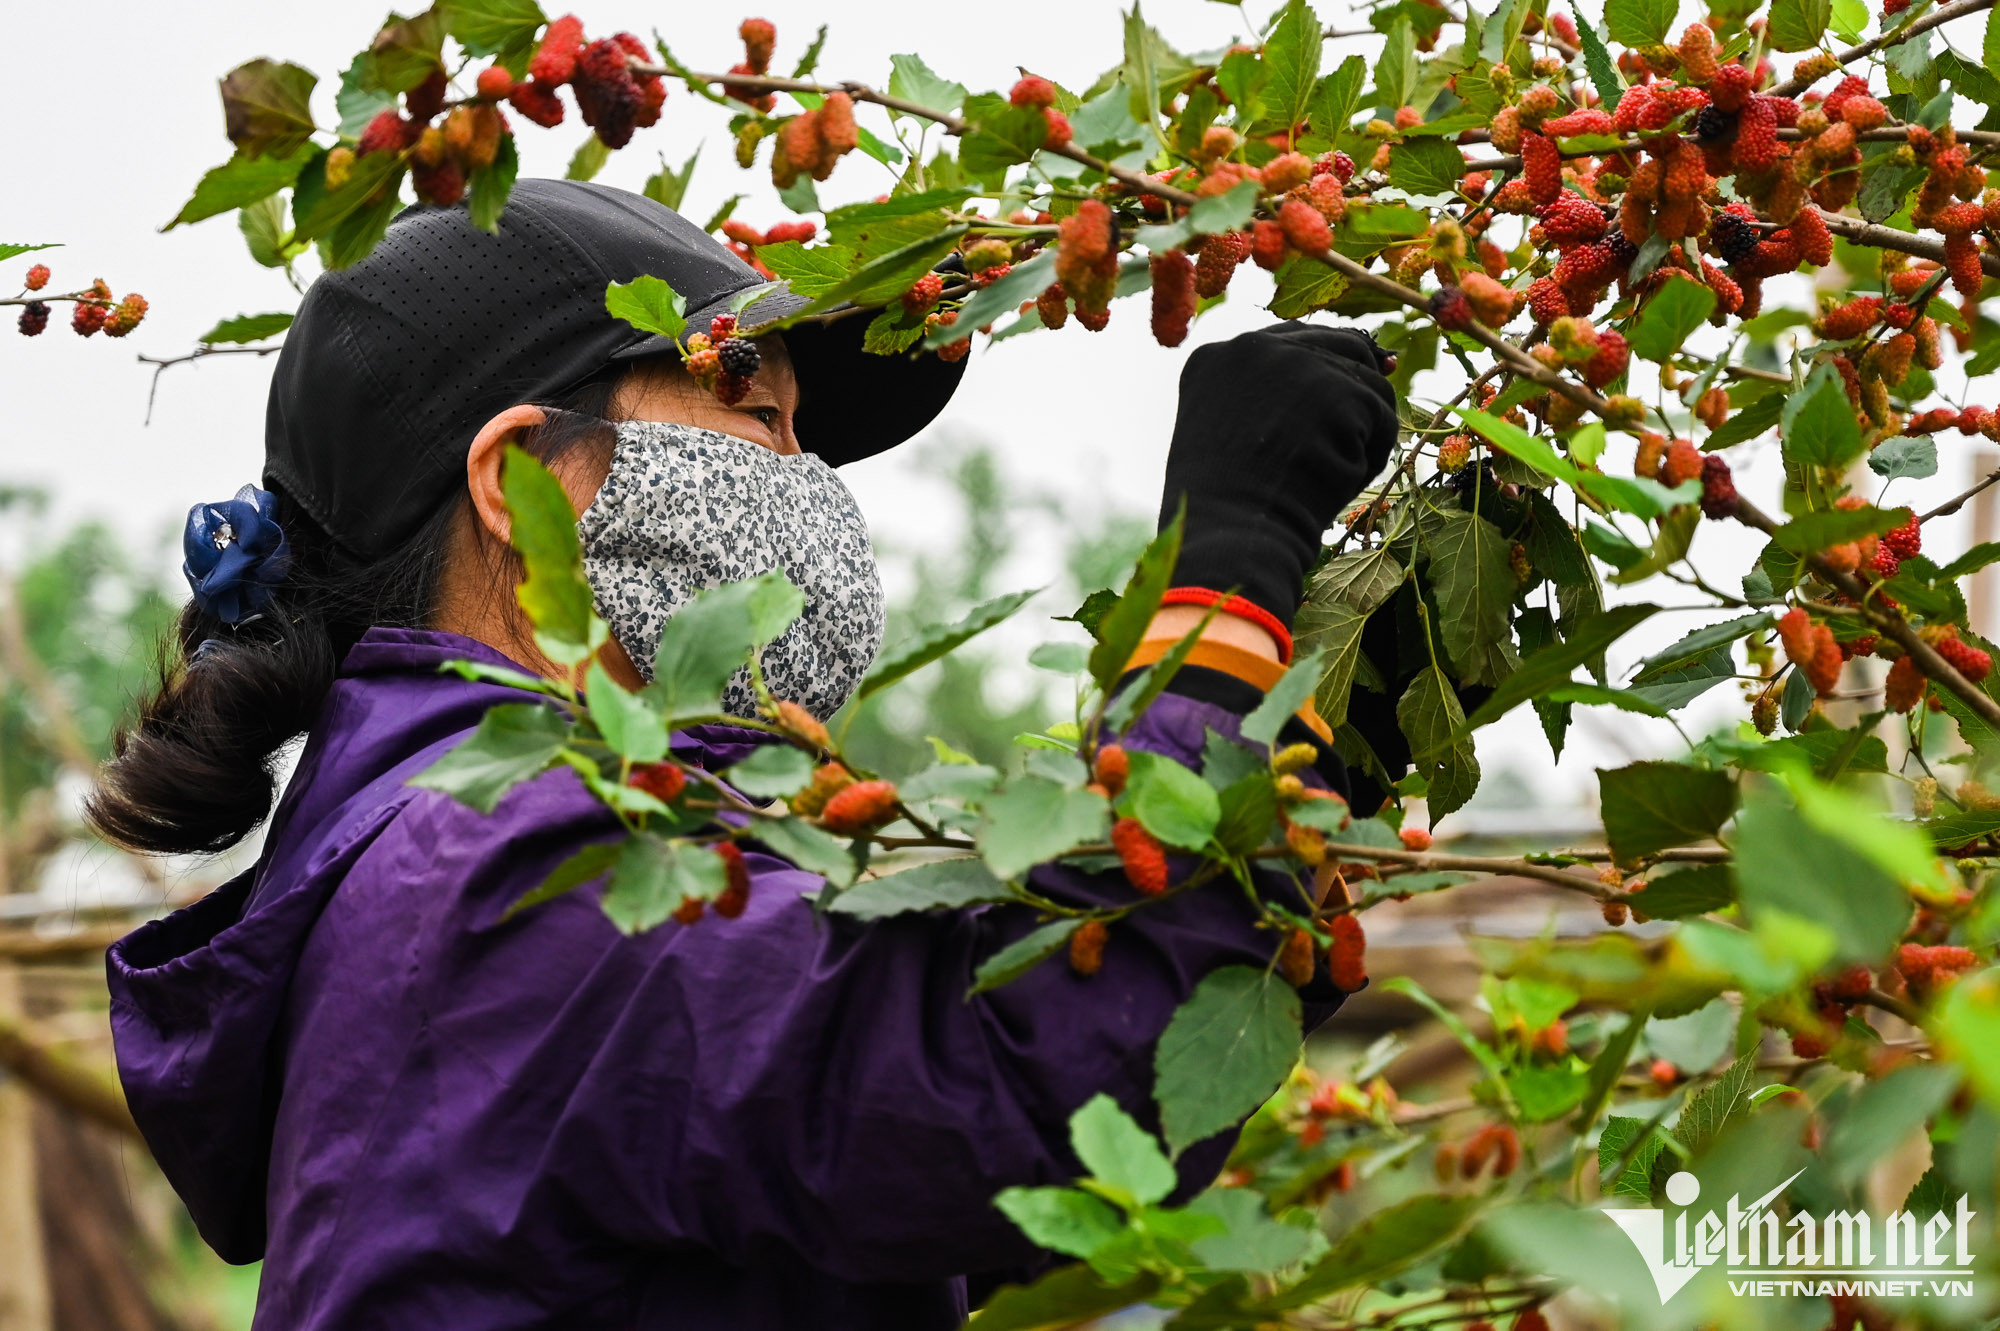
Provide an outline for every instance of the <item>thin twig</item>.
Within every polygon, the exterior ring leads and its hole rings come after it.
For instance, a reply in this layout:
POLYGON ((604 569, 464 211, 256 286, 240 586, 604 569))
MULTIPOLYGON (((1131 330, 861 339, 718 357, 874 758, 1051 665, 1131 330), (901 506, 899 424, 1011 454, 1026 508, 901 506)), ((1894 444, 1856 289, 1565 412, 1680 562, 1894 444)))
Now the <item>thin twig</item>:
POLYGON ((1962 493, 1920 516, 1919 523, 1926 523, 1935 518, 1954 514, 1960 510, 1964 504, 1982 492, 2000 481, 2000 470, 1995 470, 1962 493))
POLYGON ((263 357, 282 350, 282 344, 263 347, 217 346, 202 345, 182 356, 167 358, 150 357, 142 353, 136 357, 140 363, 156 366, 149 390, 145 424, 149 425, 160 377, 168 367, 193 362, 212 356, 245 354, 263 357))
POLYGON ((1329 857, 1345 860, 1399 864, 1425 870, 1455 870, 1532 878, 1603 900, 1609 895, 1603 885, 1556 868, 1516 858, 1461 855, 1435 852, 1421 852, 1328 841, 1325 851, 1329 857))
MULTIPOLYGON (((1957 18, 1991 8, 1996 0, 1955 0, 1900 28, 1883 34, 1836 54, 1834 60, 1843 66, 1872 54, 1886 45, 1896 44, 1957 18)), ((1804 91, 1811 84, 1794 78, 1769 89, 1769 95, 1791 97, 1804 91)))

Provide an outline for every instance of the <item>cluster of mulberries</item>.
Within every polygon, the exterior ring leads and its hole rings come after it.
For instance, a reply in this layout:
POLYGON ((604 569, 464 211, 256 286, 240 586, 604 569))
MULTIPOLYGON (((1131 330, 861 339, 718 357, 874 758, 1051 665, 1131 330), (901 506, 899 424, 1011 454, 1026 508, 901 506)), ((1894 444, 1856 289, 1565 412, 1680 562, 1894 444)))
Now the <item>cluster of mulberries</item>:
POLYGON ((1087 199, 1079 204, 1076 212, 1060 221, 1057 243, 1056 275, 1074 307, 1078 320, 1093 331, 1100 331, 1108 318, 1108 306, 1116 291, 1118 271, 1118 220, 1110 208, 1098 199, 1087 199))
POLYGON ((707 332, 694 334, 687 338, 685 367, 701 386, 711 392, 723 405, 734 406, 747 397, 761 363, 761 353, 754 340, 738 334, 736 315, 722 314, 712 318, 707 332))
POLYGON ((1051 81, 1040 76, 1028 75, 1017 81, 1009 93, 1009 103, 1016 107, 1037 109, 1041 112, 1046 126, 1042 147, 1046 149, 1057 149, 1069 144, 1072 131, 1068 120, 1055 106, 1058 91, 1051 81))
POLYGON ((635 129, 657 124, 667 89, 658 74, 634 74, 631 63, 649 57, 644 44, 630 32, 587 43, 581 20, 571 14, 551 21, 529 66, 529 78, 508 89, 508 100, 525 118, 548 127, 561 122, 564 110, 555 90, 569 84, 583 118, 605 145, 616 149, 628 143, 635 129))
POLYGON ((1979 966, 1981 961, 1977 953, 1963 946, 1942 945, 1930 946, 1908 942, 1898 949, 1895 966, 1911 995, 1921 1001, 1929 999, 1942 987, 1958 976, 1979 966))
POLYGON ((1921 633, 1924 640, 1957 671, 1971 681, 1980 682, 1992 671, 1991 654, 1959 638, 1956 626, 1942 625, 1927 628, 1921 633))
POLYGON ((758 247, 790 242, 809 243, 817 234, 817 225, 813 221, 801 219, 777 222, 763 231, 732 217, 723 221, 720 228, 728 248, 768 280, 776 276, 757 258, 758 247))
MULTIPOLYGON (((745 45, 746 59, 730 68, 729 74, 761 76, 767 74, 775 46, 776 35, 774 25, 763 18, 748 18, 739 26, 739 35, 745 45)), ((763 92, 745 84, 725 82, 722 86, 724 94, 761 112, 768 113, 776 106, 775 93, 763 92)))
POLYGON ((1802 608, 1794 608, 1779 619, 1777 629, 1788 659, 1810 682, 1819 696, 1826 697, 1835 691, 1843 662, 1843 657, 1830 629, 1823 624, 1813 622, 1802 608))
POLYGON ((1151 325, 1156 341, 1164 347, 1177 347, 1186 339, 1197 304, 1195 263, 1181 249, 1173 249, 1151 255, 1151 325))
POLYGON ((839 91, 827 95, 819 107, 807 110, 787 121, 779 132, 772 156, 772 180, 780 190, 790 188, 803 173, 820 182, 828 178, 840 158, 859 144, 859 132, 850 95, 839 91))

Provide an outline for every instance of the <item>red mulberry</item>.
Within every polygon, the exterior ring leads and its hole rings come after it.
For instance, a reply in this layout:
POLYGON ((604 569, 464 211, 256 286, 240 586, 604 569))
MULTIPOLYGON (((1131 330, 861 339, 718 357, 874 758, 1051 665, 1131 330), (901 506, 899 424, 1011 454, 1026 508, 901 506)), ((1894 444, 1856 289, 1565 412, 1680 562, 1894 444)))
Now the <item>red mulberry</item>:
POLYGON ((685 772, 676 764, 663 762, 636 765, 628 778, 627 784, 665 803, 670 803, 682 794, 686 785, 685 772))
POLYGON ((74 308, 72 318, 72 329, 80 336, 88 337, 97 332, 103 325, 109 313, 109 306, 79 302, 74 308))
POLYGON ((1970 301, 1978 298, 1984 283, 1984 272, 1977 243, 1968 235, 1946 235, 1944 242, 1944 258, 1954 287, 1970 301))
POLYGON ((1365 986, 1367 979, 1365 959, 1366 937, 1360 921, 1352 913, 1335 916, 1330 925, 1333 940, 1328 953, 1328 963, 1331 977, 1336 986, 1349 993, 1356 992, 1365 986))
POLYGON ((894 783, 881 780, 858 781, 844 788, 828 800, 820 815, 821 826, 837 835, 859 835, 889 821, 895 814, 898 796, 894 783))
POLYGON ((1905 656, 1893 662, 1886 677, 1884 688, 1884 706, 1889 710, 1897 712, 1909 712, 1921 702, 1928 682, 1917 667, 1913 658, 1905 656))
POLYGON ((1266 219, 1259 219, 1254 223, 1251 235, 1251 257, 1258 266, 1269 271, 1275 271, 1282 263, 1287 249, 1285 233, 1279 223, 1266 219))
POLYGON ((561 123, 565 113, 565 108, 554 87, 533 81, 524 81, 513 85, 506 99, 524 118, 543 127, 552 127, 561 123))
POLYGON ((1727 460, 1716 454, 1708 454, 1703 458, 1701 479, 1703 484, 1701 508, 1704 515, 1712 519, 1722 519, 1734 516, 1739 498, 1727 460))
POLYGON ((715 915, 728 919, 738 918, 747 906, 751 885, 751 876, 742 851, 732 840, 715 843, 714 850, 725 866, 726 887, 711 902, 715 915))
POLYGON ((1541 204, 1553 203, 1562 194, 1561 158, 1554 142, 1540 134, 1529 132, 1523 135, 1521 149, 1523 178, 1534 201, 1541 204))
POLYGON ((1741 170, 1755 172, 1766 170, 1777 162, 1782 150, 1776 136, 1778 114, 1768 98, 1752 97, 1745 103, 1738 117, 1737 135, 1733 151, 1734 164, 1741 170))
POLYGON ((1883 299, 1878 296, 1864 296, 1848 302, 1827 312, 1816 325, 1821 336, 1831 340, 1845 340, 1859 336, 1875 325, 1881 314, 1883 299))
POLYGON ((1061 284, 1056 282, 1044 290, 1036 300, 1036 308, 1044 326, 1051 329, 1060 329, 1068 320, 1069 308, 1067 296, 1061 284))
POLYGON ((1289 247, 1312 256, 1324 255, 1331 248, 1332 236, 1326 218, 1318 210, 1302 200, 1288 199, 1278 208, 1277 222, 1289 247))
POLYGON ((529 76, 545 87, 552 89, 569 81, 575 72, 583 40, 583 24, 576 15, 566 15, 549 22, 542 41, 529 65, 529 76))
POLYGON ((1142 895, 1150 897, 1163 894, 1168 887, 1168 866, 1164 849, 1156 838, 1135 818, 1125 817, 1117 820, 1112 829, 1112 843, 1121 861, 1127 878, 1142 895))
POLYGON ((44 288, 50 279, 51 272, 47 265, 38 263, 28 269, 24 279, 24 288, 29 291, 38 291, 44 288))
POLYGON ((1557 319, 1569 317, 1570 311, 1563 287, 1550 277, 1542 277, 1533 282, 1527 290, 1528 304, 1536 320, 1543 324, 1553 324, 1557 319))
POLYGON ((1815 207, 1804 207, 1791 224, 1790 229, 1798 241, 1800 256, 1806 264, 1815 267, 1823 267, 1833 260, 1833 238, 1825 223, 1823 216, 1815 207))
POLYGON ((1203 298, 1212 298, 1224 293, 1235 270, 1250 253, 1250 239, 1247 232, 1232 231, 1207 237, 1196 262, 1195 287, 1197 295, 1203 298))
POLYGON ((1586 363, 1582 372, 1586 382, 1597 388, 1605 387, 1625 373, 1629 360, 1629 346, 1623 334, 1605 329, 1598 334, 1596 351, 1586 363))
POLYGON ((1182 249, 1174 249, 1152 255, 1149 263, 1152 280, 1152 329, 1157 342, 1164 347, 1176 347, 1184 341, 1197 305, 1194 264, 1182 249))
POLYGON ((1280 975, 1295 988, 1303 987, 1312 980, 1315 969, 1314 939, 1310 931, 1295 926, 1287 932, 1277 957, 1277 968, 1280 975))
POLYGON ((1129 776, 1129 755, 1120 745, 1108 744, 1099 748, 1093 766, 1093 779, 1113 798, 1122 793, 1129 776))
POLYGON ((1095 975, 1101 970, 1106 945, 1108 941, 1108 926, 1101 919, 1088 919, 1071 936, 1068 951, 1068 959, 1074 973, 1087 978, 1095 975))
POLYGON ((1050 107, 1055 103, 1057 95, 1056 87, 1050 80, 1038 76, 1028 75, 1019 79, 1009 92, 1009 101, 1013 106, 1043 108, 1050 107))
POLYGON ((917 280, 902 296, 901 302, 905 310, 913 315, 927 311, 938 300, 943 288, 943 275, 932 272, 917 280))
POLYGON ((21 335, 30 337, 39 335, 45 330, 50 316, 50 308, 45 302, 36 301, 25 304, 17 324, 21 335))

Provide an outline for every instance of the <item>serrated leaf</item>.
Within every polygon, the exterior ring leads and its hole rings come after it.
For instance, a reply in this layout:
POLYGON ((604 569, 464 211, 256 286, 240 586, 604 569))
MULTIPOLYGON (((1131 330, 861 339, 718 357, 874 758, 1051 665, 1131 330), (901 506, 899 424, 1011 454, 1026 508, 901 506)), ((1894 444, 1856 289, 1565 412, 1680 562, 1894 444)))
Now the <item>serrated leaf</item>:
POLYGON ((1461 509, 1440 509, 1426 514, 1420 525, 1422 551, 1439 610, 1437 628, 1444 647, 1465 684, 1496 684, 1501 682, 1499 647, 1510 640, 1508 614, 1518 585, 1510 564, 1510 543, 1489 520, 1461 509))
POLYGON ((470 177, 468 204, 469 218, 476 227, 490 234, 497 233, 498 225, 518 175, 519 161, 514 135, 502 135, 494 161, 486 167, 474 171, 470 177))
POLYGON ((1757 611, 1693 630, 1664 650, 1657 652, 1641 661, 1631 681, 1634 685, 1652 682, 1670 672, 1707 657, 1716 649, 1768 628, 1775 622, 1775 615, 1767 611, 1757 611))
POLYGON ((855 694, 855 701, 859 702, 927 665, 944 657, 973 638, 1007 619, 1043 589, 1036 588, 995 598, 978 606, 962 619, 952 624, 931 627, 879 658, 863 679, 855 694))
POLYGON ((1470 738, 1458 738, 1465 718, 1455 691, 1441 670, 1433 665, 1422 670, 1412 681, 1397 704, 1397 722, 1410 747, 1414 768, 1428 783, 1427 803, 1433 821, 1462 807, 1476 790, 1482 773, 1470 738))
POLYGON ((1175 1170, 1157 1142, 1108 1095, 1099 1092, 1070 1116, 1070 1143, 1091 1178, 1143 1205, 1159 1202, 1169 1195, 1178 1182, 1175 1170))
POLYGON ((1297 1057, 1301 1036, 1301 1005, 1296 991, 1274 975, 1251 967, 1231 966, 1209 973, 1175 1013, 1159 1040, 1155 1057, 1155 1098, 1160 1107, 1163 1132, 1170 1149, 1177 1154, 1189 1145, 1237 1125, 1279 1086, 1297 1057))
POLYGON ((1874 473, 1887 479, 1922 479, 1935 475, 1938 469, 1938 457, 1935 441, 1931 436, 1899 436, 1883 441, 1868 454, 1868 466, 1874 473))
POLYGON ((1321 658, 1321 680, 1314 694, 1316 710, 1330 726, 1338 727, 1346 721, 1354 676, 1359 662, 1361 633, 1370 615, 1400 586, 1406 573, 1386 545, 1334 557, 1310 582, 1305 602, 1294 622, 1294 655, 1313 654, 1321 658))
POLYGON ((1749 1085, 1756 1072, 1757 1051, 1753 1050, 1737 1060, 1714 1082, 1691 1095, 1682 1110, 1673 1133, 1690 1154, 1696 1154, 1706 1145, 1733 1119, 1749 1109, 1749 1085))
POLYGON ((1311 130, 1317 136, 1333 141, 1346 131, 1356 109, 1367 75, 1367 64, 1360 55, 1348 55, 1337 69, 1320 79, 1308 104, 1307 113, 1311 130))
POLYGON ((436 0, 435 8, 449 34, 471 55, 480 56, 521 48, 534 39, 546 17, 534 0, 436 0))
MULTIPOLYGON (((926 108, 949 114, 957 113, 963 103, 967 91, 963 85, 943 78, 932 71, 921 57, 915 54, 897 54, 891 56, 890 95, 926 108)), ((892 117, 904 114, 891 110, 892 117)))
POLYGON ((508 444, 502 471, 502 491, 510 518, 509 542, 521 558, 527 574, 517 590, 517 597, 539 638, 576 649, 571 659, 578 660, 592 648, 595 617, 592 592, 584 576, 576 513, 564 488, 539 460, 517 445, 508 444))
POLYGON ((1722 909, 1735 903, 1736 895, 1732 877, 1727 865, 1702 865, 1657 876, 1626 899, 1632 907, 1655 919, 1680 919, 1722 909))
POLYGON ((1109 693, 1125 670, 1153 619, 1171 579, 1178 558, 1183 524, 1179 515, 1142 552, 1123 593, 1102 614, 1095 625, 1088 626, 1097 642, 1090 652, 1089 669, 1099 687, 1109 693))
POLYGON ((1074 917, 1044 925, 995 953, 979 966, 967 993, 968 997, 1009 983, 1065 947, 1083 921, 1074 917))
POLYGON ((1307 119, 1307 109, 1318 77, 1324 40, 1322 26, 1313 10, 1302 0, 1288 0, 1262 45, 1261 59, 1268 72, 1262 88, 1261 118, 1274 122, 1288 136, 1293 126, 1307 119))
POLYGON ((711 900, 727 888, 727 869, 720 857, 705 846, 667 840, 641 832, 626 840, 601 896, 602 909, 615 926, 628 935, 644 932, 667 922, 684 902, 692 898, 711 900))
POLYGON ((624 844, 620 841, 608 841, 587 846, 566 859, 538 886, 511 904, 504 913, 503 919, 510 918, 526 909, 561 896, 600 877, 610 869, 620 856, 624 844))
POLYGON ((1615 106, 1623 94, 1623 84, 1616 71, 1616 66, 1602 37, 1586 15, 1573 6, 1571 12, 1583 51, 1586 69, 1603 105, 1615 106))
POLYGON ((1598 769, 1601 811, 1608 843, 1620 864, 1631 864, 1658 851, 1713 837, 1734 809, 1735 785, 1728 773, 1662 761, 1645 761, 1614 769, 1598 769))
MULTIPOLYGON (((229 161, 205 173, 191 197, 162 231, 249 205, 291 185, 317 151, 308 145, 288 154, 266 153, 254 156, 241 151, 229 161)), ((41 245, 14 250, 18 253, 41 245)))
POLYGON ((812 759, 803 751, 786 744, 761 745, 747 757, 727 770, 724 778, 732 787, 752 799, 765 800, 785 798, 795 794, 810 781, 814 767, 812 759))
POLYGON ((1021 264, 1013 266, 1007 275, 974 293, 960 308, 958 318, 953 325, 936 327, 926 338, 926 344, 935 347, 963 338, 967 329, 979 327, 1014 309, 1024 302, 1033 300, 1056 281, 1055 251, 1052 247, 1021 264))
POLYGON ((686 328, 686 299, 665 281, 649 274, 642 274, 629 283, 612 282, 606 286, 605 301, 606 309, 613 317, 621 319, 641 331, 678 339, 686 328))
POLYGON ((1818 44, 1832 16, 1830 0, 1773 0, 1767 23, 1767 33, 1772 49, 1783 52, 1807 51, 1818 44))
POLYGON ((1029 774, 1015 778, 984 802, 975 841, 987 865, 998 878, 1013 879, 1031 868, 1083 844, 1105 839, 1109 828, 1109 805, 1102 796, 1078 787, 1069 787, 1043 776, 1029 774))
POLYGON ((1420 196, 1447 194, 1454 192, 1465 171, 1464 156, 1457 146, 1436 137, 1416 137, 1394 146, 1390 150, 1389 175, 1392 186, 1420 196))
POLYGON ((1660 1131, 1644 1120, 1623 1116, 1611 1116, 1599 1137, 1598 1154, 1601 1193, 1607 1197, 1623 1197, 1642 1202, 1650 1201, 1652 1196, 1651 1178, 1655 1162, 1667 1143, 1660 1131))
POLYGON ((1080 1189, 1055 1187, 1009 1187, 994 1197, 994 1205, 1039 1247, 1084 1259, 1126 1231, 1122 1217, 1109 1204, 1080 1189))
POLYGON ((1676 277, 1663 283, 1646 304, 1630 337, 1631 353, 1641 358, 1658 362, 1665 361, 1680 349, 1687 336, 1706 323, 1717 302, 1716 292, 1704 283, 1676 277))
POLYGON ((225 76, 220 85, 227 136, 241 155, 253 158, 267 155, 288 156, 304 145, 315 128, 309 104, 317 76, 295 64, 259 58, 238 66, 225 76))
POLYGON ((223 321, 196 340, 204 344, 245 344, 264 340, 287 330, 291 325, 295 316, 284 311, 254 315, 242 315, 223 321))
POLYGON ((869 921, 922 910, 952 909, 1012 899, 1007 885, 993 875, 979 858, 967 856, 936 861, 857 883, 834 898, 827 911, 869 921))
POLYGON ((1410 1264, 1455 1236, 1468 1224, 1483 1203, 1477 1195, 1424 1194, 1413 1197, 1369 1214, 1334 1242, 1332 1250, 1312 1266, 1298 1283, 1265 1301, 1265 1306, 1276 1309, 1304 1307, 1346 1289, 1373 1283, 1410 1264))
POLYGON ((1568 681, 1577 667, 1601 655, 1605 649, 1659 610, 1649 603, 1617 607, 1575 623, 1567 637, 1526 655, 1516 672, 1508 676, 1466 720, 1466 732, 1491 723, 1522 702, 1541 696, 1548 690, 1568 681))
POLYGON ((498 704, 486 710, 473 733, 408 782, 414 786, 440 791, 483 814, 490 814, 501 798, 515 786, 539 774, 555 761, 571 734, 571 723, 555 708, 539 703, 498 704))
POLYGON ((611 149, 593 132, 583 140, 573 154, 565 171, 565 179, 579 181, 591 181, 608 162, 611 149))
POLYGON ((276 193, 243 205, 238 211, 238 225, 252 260, 263 267, 283 267, 290 256, 287 251, 288 238, 285 234, 285 203, 276 193))
POLYGON ((680 208, 700 154, 699 144, 678 172, 667 166, 662 154, 660 170, 647 178, 641 191, 644 195, 677 212, 680 208))
POLYGON ((1206 845, 1215 831, 1221 813, 1217 790, 1193 771, 1165 755, 1136 750, 1130 754, 1130 776, 1118 807, 1137 819, 1166 845, 1197 851, 1206 845))
POLYGON ((1785 402, 1779 415, 1784 458, 1791 466, 1837 468, 1845 465, 1862 451, 1863 441, 1858 421, 1838 375, 1831 365, 1823 365, 1812 373, 1802 390, 1785 402))

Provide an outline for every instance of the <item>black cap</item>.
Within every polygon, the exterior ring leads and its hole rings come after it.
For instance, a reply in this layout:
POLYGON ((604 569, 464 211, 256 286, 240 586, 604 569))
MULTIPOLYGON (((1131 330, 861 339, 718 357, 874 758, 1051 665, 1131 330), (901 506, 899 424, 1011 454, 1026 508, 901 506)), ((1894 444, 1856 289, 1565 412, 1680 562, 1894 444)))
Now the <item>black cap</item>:
MULTIPOLYGON (((671 350, 672 341, 639 331, 605 311, 605 286, 649 273, 686 297, 690 330, 701 330, 736 294, 765 280, 712 236, 654 200, 594 183, 530 178, 517 183, 494 236, 472 226, 465 208, 413 207, 397 217, 378 246, 361 263, 323 275, 309 288, 277 362, 267 409, 265 482, 302 506, 349 555, 376 560, 413 535, 463 481, 466 451, 484 423, 511 405, 551 399, 617 360, 671 350)), ((795 427, 803 447, 836 466, 884 451, 915 435, 942 410, 961 378, 963 363, 874 355, 862 351, 865 314, 826 323, 802 323, 784 333, 802 396, 795 427)), ((740 315, 746 329, 793 313, 808 302, 782 288, 758 300, 740 315)))

